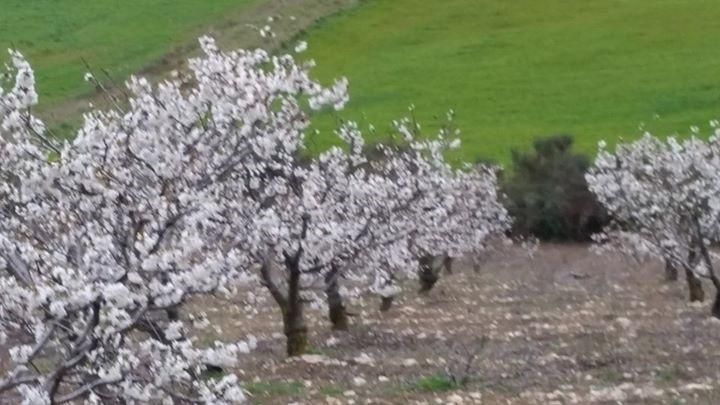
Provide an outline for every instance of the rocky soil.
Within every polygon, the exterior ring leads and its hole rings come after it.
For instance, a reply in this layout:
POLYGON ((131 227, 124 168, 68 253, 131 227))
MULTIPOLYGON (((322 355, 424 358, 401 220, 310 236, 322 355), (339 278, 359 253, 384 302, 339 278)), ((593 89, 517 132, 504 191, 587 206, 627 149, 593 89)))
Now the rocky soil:
POLYGON ((444 275, 434 290, 426 296, 415 295, 412 284, 389 312, 379 313, 377 297, 368 297, 352 304, 353 324, 349 332, 331 332, 321 311, 310 311, 312 353, 297 359, 285 359, 281 321, 270 301, 253 316, 243 315, 243 309, 229 303, 203 304, 219 329, 207 335, 206 339, 229 338, 251 334, 258 338, 258 347, 238 371, 247 385, 253 403, 264 404, 600 404, 720 404, 720 321, 709 317, 710 301, 700 305, 687 303, 685 282, 666 283, 661 263, 637 264, 618 257, 594 255, 587 246, 543 245, 531 256, 518 249, 488 258, 478 273, 460 264, 452 275, 444 275), (470 379, 466 384, 454 384, 449 374, 470 379), (478 358, 468 367, 468 358, 476 352, 478 358))

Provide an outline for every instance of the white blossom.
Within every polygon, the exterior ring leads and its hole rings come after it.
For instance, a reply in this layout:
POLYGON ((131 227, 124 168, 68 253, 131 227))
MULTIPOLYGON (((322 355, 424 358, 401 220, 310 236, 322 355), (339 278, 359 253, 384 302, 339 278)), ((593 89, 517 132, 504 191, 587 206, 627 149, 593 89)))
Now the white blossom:
MULTIPOLYGON (((720 141, 714 136, 707 141, 693 137, 682 141, 672 138, 661 140, 647 133, 634 143, 619 145, 613 154, 602 145, 594 165, 586 176, 590 188, 615 220, 604 233, 595 237, 599 244, 628 253, 638 258, 649 256, 659 258, 678 268, 684 269, 690 276, 710 278, 717 290, 720 283, 713 266, 714 253, 708 247, 720 241, 720 141)), ((720 302, 717 298, 712 313, 720 317, 720 302)))

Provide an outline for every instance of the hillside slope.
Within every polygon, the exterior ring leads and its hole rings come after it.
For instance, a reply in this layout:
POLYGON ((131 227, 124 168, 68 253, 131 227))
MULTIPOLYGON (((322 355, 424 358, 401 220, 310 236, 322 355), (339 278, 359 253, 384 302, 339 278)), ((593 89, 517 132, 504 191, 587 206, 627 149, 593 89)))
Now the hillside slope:
POLYGON ((33 62, 44 99, 49 103, 82 93, 86 88, 82 80, 85 69, 82 58, 95 67, 106 69, 112 74, 125 75, 141 68, 151 60, 159 57, 176 43, 190 40, 200 27, 231 13, 246 9, 261 0, 217 0, 209 2, 194 0, 41 0, 32 1, 4 0, 0 17, 0 46, 7 48, 13 46, 22 51, 33 62))
POLYGON ((179 67, 197 48, 196 37, 208 33, 216 37, 223 48, 263 46, 273 48, 294 37, 321 18, 356 4, 357 0, 126 0, 35 0, 31 2, 16 0, 4 0, 0 8, 0 48, 15 48, 23 52, 32 64, 36 72, 40 97, 39 114, 62 135, 69 135, 90 101, 102 105, 102 99, 83 79, 87 64, 108 82, 121 83, 132 73, 139 73, 156 79, 179 67), (271 41, 262 40, 256 29, 270 23, 277 36, 271 41))
MULTIPOLYGON (((318 74, 326 80, 343 73, 350 78, 352 101, 345 117, 371 121, 378 126, 406 113, 408 104, 416 104, 418 117, 426 124, 452 107, 458 112, 458 123, 465 134, 464 158, 473 159, 483 157, 508 161, 510 147, 526 147, 534 136, 562 133, 576 134, 581 151, 594 152, 597 140, 635 137, 641 124, 663 135, 678 131, 686 134, 690 125, 706 125, 709 120, 717 117, 720 106, 720 3, 713 0, 582 0, 454 0, 432 1, 400 0, 365 0, 361 6, 332 19, 308 32, 309 55, 318 62, 318 74)), ((323 129, 330 128, 331 118, 319 125, 323 129)))

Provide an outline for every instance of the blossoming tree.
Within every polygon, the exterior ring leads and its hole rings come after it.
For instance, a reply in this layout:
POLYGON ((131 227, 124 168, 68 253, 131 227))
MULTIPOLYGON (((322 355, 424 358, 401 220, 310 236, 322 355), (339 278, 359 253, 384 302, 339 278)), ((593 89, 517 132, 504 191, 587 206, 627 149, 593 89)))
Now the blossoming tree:
MULTIPOLYGON (((310 119, 308 110, 329 107, 340 110, 348 99, 346 81, 340 80, 328 89, 309 79, 310 63, 299 64, 289 55, 259 58, 252 72, 238 72, 238 53, 224 53, 208 43, 210 57, 197 66, 210 79, 202 84, 215 106, 229 123, 221 122, 220 131, 232 138, 236 117, 253 120, 250 128, 240 134, 248 146, 237 148, 248 156, 237 159, 238 170, 230 175, 219 195, 225 218, 231 218, 228 243, 244 252, 251 262, 259 263, 257 275, 277 303, 282 314, 289 355, 303 354, 307 345, 307 328, 304 321, 304 306, 307 301, 320 302, 324 291, 330 300, 331 318, 343 324, 344 314, 337 287, 339 278, 352 279, 363 288, 378 286, 399 270, 415 269, 418 241, 428 232, 438 232, 451 200, 457 197, 452 171, 441 156, 452 140, 420 141, 407 131, 401 131, 409 148, 401 150, 387 146, 381 147, 385 156, 377 161, 369 161, 364 152, 364 139, 356 124, 348 123, 336 131, 343 147, 334 147, 314 157, 307 157, 304 134, 310 119), (262 63, 275 67, 269 73, 262 63), (256 82, 247 81, 250 75, 256 82)), ((438 237, 437 241, 425 241, 424 249, 437 253, 447 252, 452 238, 438 237)), ((494 177, 490 176, 475 187, 491 187, 488 196, 495 197, 494 177)))
MULTIPOLYGON (((459 146, 459 141, 446 126, 432 139, 422 138, 417 124, 409 120, 395 122, 396 132, 402 138, 387 145, 377 145, 374 159, 368 161, 369 170, 390 180, 388 195, 402 196, 399 205, 390 207, 384 200, 376 205, 372 215, 366 215, 370 219, 383 218, 363 225, 367 235, 373 235, 352 246, 353 252, 349 257, 364 257, 362 253, 374 255, 375 260, 346 261, 345 268, 352 269, 370 265, 375 268, 372 280, 366 280, 372 291, 382 296, 386 306, 398 290, 397 281, 402 278, 423 276, 422 265, 437 258, 445 264, 454 257, 476 254, 483 250, 489 238, 500 236, 511 225, 507 213, 498 200, 495 172, 493 168, 482 166, 460 170, 453 169, 445 160, 446 151, 459 146), (379 240, 394 240, 394 252, 385 251, 385 245, 372 242, 379 240), (398 248, 403 248, 402 261, 387 261, 398 248)), ((339 326, 333 315, 341 312, 329 301, 330 313, 334 326, 339 326)), ((343 276, 350 281, 357 281, 358 275, 343 276)))
POLYGON ((662 141, 650 135, 646 135, 638 141, 618 146, 614 154, 602 148, 594 165, 586 176, 590 188, 614 218, 614 222, 599 239, 608 245, 633 254, 647 255, 668 261, 673 266, 684 269, 687 275, 691 300, 702 300, 704 296, 699 278, 709 278, 716 289, 716 297, 712 310, 713 316, 720 317, 720 301, 717 294, 720 290, 720 281, 715 270, 709 245, 717 242, 720 235, 720 175, 720 143, 715 135, 708 142, 696 138, 680 141, 673 138, 662 141))
MULTIPOLYGON (((14 367, 0 383, 0 391, 19 390, 30 403, 66 402, 81 398, 93 400, 117 399, 147 401, 172 399, 223 403, 242 400, 243 394, 232 374, 216 382, 198 378, 207 365, 232 366, 238 353, 249 350, 253 341, 196 348, 188 332, 187 319, 179 316, 178 308, 195 295, 229 293, 234 281, 241 279, 255 257, 240 249, 253 244, 249 230, 264 201, 251 196, 265 176, 286 167, 282 159, 289 159, 306 124, 301 108, 293 99, 303 95, 315 109, 337 100, 330 91, 309 80, 305 70, 286 57, 272 57, 263 51, 221 53, 209 38, 201 39, 204 56, 190 61, 190 77, 168 80, 155 88, 142 78, 128 82, 129 100, 116 101, 113 109, 89 113, 72 143, 56 145, 44 135, 43 125, 28 112, 36 100, 32 70, 20 55, 14 52, 15 80, 10 91, 1 94, 3 178, 0 238, 3 268, 0 316, 3 334, 20 343, 11 349, 14 367), (43 368, 35 366, 42 358, 43 368)), ((273 199, 275 181, 263 189, 264 198, 273 199)))
MULTIPOLYGON (((195 84, 189 90, 178 80, 166 82, 154 90, 144 79, 132 79, 128 85, 130 100, 107 112, 91 111, 73 141, 59 146, 45 136, 42 124, 29 113, 36 100, 32 70, 19 54, 12 53, 16 79, 10 90, 0 95, 2 178, 0 241, 0 263, 7 271, 0 278, 0 321, 4 338, 11 339, 13 367, 0 382, 0 393, 15 389, 30 403, 63 403, 83 399, 91 402, 122 401, 197 401, 217 403, 240 403, 245 396, 234 374, 215 381, 199 378, 207 366, 234 366, 238 355, 251 349, 254 340, 198 348, 188 332, 193 328, 188 318, 179 316, 177 309, 194 296, 230 292, 231 282, 247 267, 247 257, 225 236, 232 228, 218 195, 228 186, 241 164, 250 160, 241 133, 251 134, 257 124, 247 113, 230 117, 214 92, 219 86, 205 67, 212 64, 213 42, 204 40, 205 57, 190 62, 195 84)), ((237 71, 247 73, 264 61, 265 53, 239 54, 237 71)), ((277 88, 292 82, 292 72, 279 73, 277 88)), ((235 202, 252 210, 252 200, 235 202)))
POLYGON ((346 322, 338 289, 339 277, 350 278, 363 287, 372 286, 394 269, 408 268, 408 264, 413 260, 407 248, 407 241, 414 228, 409 225, 412 211, 419 201, 424 188, 431 189, 431 184, 405 171, 407 167, 396 161, 381 168, 373 167, 363 156, 363 139, 355 124, 348 124, 338 131, 340 138, 346 142, 346 149, 335 147, 308 161, 298 154, 287 170, 275 173, 270 179, 276 183, 284 180, 284 195, 276 194, 271 202, 259 212, 254 228, 263 242, 254 245, 265 250, 257 253, 258 257, 264 256, 261 271, 262 282, 269 290, 281 309, 288 342, 288 355, 303 354, 307 341, 303 312, 304 301, 322 302, 321 292, 325 291, 329 300, 330 316, 338 326, 346 322), (273 263, 280 264, 281 272, 273 271, 273 263))
MULTIPOLYGON (((289 55, 272 56, 262 50, 223 52, 208 38, 201 38, 202 56, 189 61, 189 73, 153 86, 144 79, 131 78, 126 101, 110 96, 113 106, 109 111, 91 111, 73 140, 60 145, 47 136, 43 124, 30 113, 37 100, 32 69, 18 53, 12 53, 13 69, 9 90, 0 92, 0 177, 0 269, 0 337, 11 345, 12 366, 0 381, 0 394, 19 393, 27 403, 138 401, 233 403, 245 398, 234 374, 218 380, 200 378, 207 366, 233 367, 238 355, 253 348, 253 340, 199 347, 194 336, 196 315, 186 304, 198 295, 231 294, 237 282, 258 281, 265 285, 282 311, 290 355, 303 353, 307 342, 302 306, 318 292, 332 293, 333 280, 354 278, 365 288, 377 287, 414 266, 419 254, 445 254, 459 245, 453 236, 439 234, 475 217, 501 225, 507 216, 495 200, 494 176, 490 171, 464 174, 450 170, 441 157, 449 140, 420 141, 407 134, 408 152, 389 148, 381 164, 370 163, 363 154, 364 141, 356 126, 349 124, 337 131, 345 147, 333 148, 313 158, 305 157, 305 131, 309 123, 309 109, 342 108, 348 97, 344 79, 327 88, 309 78, 310 63, 298 63, 289 55), (455 214, 468 187, 475 193, 469 199, 488 199, 493 211, 455 214)), ((489 231, 481 222, 476 237, 489 231)))
MULTIPOLYGON (((459 146, 459 140, 453 138, 457 131, 452 131, 452 111, 448 116, 448 125, 443 127, 435 140, 419 142, 422 138, 419 125, 411 120, 396 122, 396 129, 412 146, 393 151, 391 160, 404 159, 413 172, 410 176, 432 184, 432 192, 424 192, 414 211, 408 224, 415 228, 407 246, 417 261, 417 275, 420 280, 421 292, 429 291, 439 279, 439 272, 444 268, 450 273, 453 259, 465 256, 476 257, 486 250, 488 242, 493 239, 502 238, 510 226, 510 217, 498 199, 496 169, 487 165, 465 166, 459 169, 454 168, 445 161, 444 156, 448 150, 459 146), (424 168, 420 171, 416 160, 426 160, 424 168)), ((392 291, 388 289, 384 295, 387 299, 392 291)))

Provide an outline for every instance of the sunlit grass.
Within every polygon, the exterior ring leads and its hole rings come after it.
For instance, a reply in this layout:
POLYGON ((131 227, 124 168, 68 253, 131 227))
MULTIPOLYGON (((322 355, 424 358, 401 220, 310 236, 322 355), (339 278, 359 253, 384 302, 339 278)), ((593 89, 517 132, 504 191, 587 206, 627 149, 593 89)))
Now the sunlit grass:
MULTIPOLYGON (((713 0, 545 0, 455 0, 433 1, 399 0, 367 0, 359 7, 331 19, 308 32, 309 56, 318 61, 317 75, 326 81, 341 74, 350 77, 352 101, 343 117, 373 123, 380 129, 393 119, 406 114, 409 103, 416 105, 418 118, 430 128, 450 107, 457 111, 458 124, 464 133, 464 159, 488 158, 508 162, 510 147, 529 147, 532 137, 563 133, 574 135, 580 151, 594 152, 598 140, 637 137, 641 124, 659 134, 687 133, 690 125, 704 125, 719 114, 720 100, 720 3, 713 0)), ((335 123, 335 117, 324 117, 317 126, 328 131, 335 123)))

